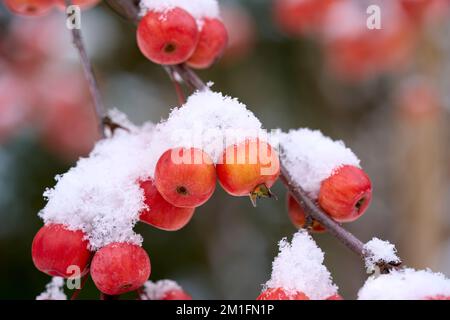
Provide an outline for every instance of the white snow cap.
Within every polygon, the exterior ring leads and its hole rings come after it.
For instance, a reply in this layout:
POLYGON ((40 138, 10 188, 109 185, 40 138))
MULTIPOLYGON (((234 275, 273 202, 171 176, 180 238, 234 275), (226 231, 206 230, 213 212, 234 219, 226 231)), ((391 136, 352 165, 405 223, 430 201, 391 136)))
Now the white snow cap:
POLYGON ((434 273, 429 270, 423 270, 417 271, 413 269, 408 268, 400 270, 394 270, 390 273, 377 276, 370 276, 363 287, 359 290, 358 297, 359 300, 421 300, 439 297, 450 297, 450 280, 440 273, 434 273))
POLYGON ((66 173, 56 177, 57 185, 53 188, 45 191, 44 197, 49 201, 39 214, 45 224, 52 223, 64 224, 71 230, 83 230, 93 251, 113 242, 127 242, 140 245, 143 239, 132 230, 138 220, 139 214, 145 206, 143 193, 137 182, 154 176, 156 164, 162 154, 169 149, 180 147, 200 147, 216 161, 226 146, 241 142, 247 138, 259 137, 263 140, 268 140, 267 132, 261 129, 261 123, 243 104, 234 99, 208 89, 191 95, 183 107, 173 109, 168 119, 155 125, 148 123, 139 128, 129 122, 125 115, 117 111, 111 113, 114 122, 130 130, 117 129, 112 137, 98 142, 88 158, 80 159, 75 166, 66 173))
POLYGON ((397 255, 397 250, 395 246, 389 242, 381 240, 377 238, 373 238, 373 239, 366 243, 363 247, 365 251, 371 253, 365 258, 365 262, 366 268, 368 273, 371 273, 375 271, 377 267, 377 263, 383 261, 388 262, 399 263, 400 259, 397 255))
POLYGON ((317 199, 322 181, 331 176, 335 170, 344 165, 352 165, 360 168, 360 161, 352 151, 341 141, 335 141, 323 135, 319 130, 302 129, 292 130, 287 133, 279 132, 275 135, 279 141, 281 149, 280 156, 290 174, 313 199, 317 199))
MULTIPOLYGON (((215 163, 223 151, 227 146, 244 141, 247 138, 251 138, 260 137, 261 140, 265 141, 269 138, 266 131, 262 129, 261 123, 247 107, 236 99, 221 94, 208 89, 203 91, 199 91, 190 96, 185 104, 181 107, 172 110, 167 120, 160 123, 156 126, 152 147, 152 152, 156 160, 152 162, 155 165, 160 156, 168 149, 176 147, 193 147, 200 148, 210 156, 215 163)), ((154 168, 150 171, 154 173, 154 168)))
POLYGON ((271 288, 282 288, 286 291, 297 291, 302 292, 308 296, 311 300, 321 300, 326 299, 336 294, 338 289, 336 285, 332 282, 331 274, 323 264, 324 258, 324 254, 309 234, 305 230, 301 230, 294 234, 291 244, 286 238, 282 239, 279 244, 279 254, 273 261, 271 278, 264 286, 264 290, 271 288))
POLYGON ((53 277, 51 281, 46 286, 46 290, 36 297, 36 300, 67 300, 67 297, 64 292, 63 289, 65 283, 63 278, 61 277, 53 277))
POLYGON ((124 115, 117 112, 113 115, 114 121, 120 123, 130 130, 129 132, 121 129, 116 130, 113 137, 99 141, 88 158, 81 158, 74 167, 64 174, 56 177, 57 185, 53 188, 45 191, 44 196, 48 199, 48 203, 39 214, 46 224, 51 223, 65 224, 70 230, 82 230, 89 241, 91 249, 95 250, 113 242, 128 242, 140 245, 142 241, 141 236, 134 233, 133 228, 138 219, 139 213, 145 206, 143 200, 143 194, 137 182, 150 176, 150 163, 152 156, 149 146, 151 142, 153 127, 150 123, 138 128, 127 121, 124 115))
POLYGON ((165 12, 166 11, 178 7, 183 9, 190 13, 196 20, 200 20, 204 18, 219 18, 220 11, 219 9, 219 5, 217 0, 141 0, 140 3, 141 10, 140 15, 145 15, 147 11, 165 12))
POLYGON ((175 281, 171 280, 161 280, 156 282, 149 281, 145 282, 144 286, 143 291, 140 295, 141 300, 161 300, 169 292, 175 290, 183 290, 175 281))

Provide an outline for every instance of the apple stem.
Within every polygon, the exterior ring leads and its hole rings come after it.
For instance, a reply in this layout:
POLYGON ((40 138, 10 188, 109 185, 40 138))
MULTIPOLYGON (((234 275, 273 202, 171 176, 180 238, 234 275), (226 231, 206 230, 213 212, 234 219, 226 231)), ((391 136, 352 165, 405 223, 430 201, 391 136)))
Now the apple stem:
MULTIPOLYGON (((324 212, 320 209, 301 187, 299 183, 294 181, 281 161, 280 165, 281 169, 281 179, 289 191, 295 199, 303 208, 306 212, 320 223, 334 236, 347 247, 363 259, 371 255, 371 253, 364 249, 364 243, 332 219, 324 212)), ((209 87, 199 78, 195 72, 184 64, 169 66, 167 68, 181 77, 187 86, 194 90, 204 91, 209 87)), ((136 23, 139 21, 139 11, 137 6, 132 1, 126 0, 105 0, 118 14, 136 23)), ((382 273, 388 273, 390 270, 399 266, 399 264, 386 261, 380 261, 378 265, 382 273)))
POLYGON ((71 300, 76 300, 79 294, 84 287, 89 275, 89 273, 87 273, 82 277, 81 281, 80 288, 76 289, 73 293, 70 299, 71 300))

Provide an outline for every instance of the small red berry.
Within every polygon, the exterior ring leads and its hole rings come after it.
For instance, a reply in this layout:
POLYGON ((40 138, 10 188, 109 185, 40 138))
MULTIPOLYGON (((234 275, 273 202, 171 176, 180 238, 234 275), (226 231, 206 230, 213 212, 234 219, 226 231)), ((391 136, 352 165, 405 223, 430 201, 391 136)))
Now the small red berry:
POLYGON ((223 54, 228 42, 228 33, 223 23, 218 19, 204 19, 197 46, 193 54, 186 63, 191 67, 198 69, 204 69, 209 67, 223 54))
POLYGON ((176 231, 184 227, 189 222, 193 215, 195 210, 194 208, 183 208, 175 207, 164 199, 157 190, 152 179, 140 182, 140 188, 144 191, 145 203, 149 208, 142 211, 140 215, 140 221, 147 223, 157 228, 168 231, 176 231))
POLYGON ((269 288, 261 293, 257 298, 256 300, 311 300, 302 292, 288 292, 282 288, 269 288))
POLYGON ((190 208, 195 208, 205 203, 212 195, 215 189, 216 183, 216 171, 212 160, 206 153, 199 149, 195 148, 185 149, 187 148, 175 148, 166 151, 160 158, 157 163, 155 171, 155 183, 156 187, 165 200, 177 207, 190 208))
POLYGON ((50 224, 42 227, 35 236, 32 245, 32 259, 37 269, 51 276, 69 277, 74 275, 72 270, 70 270, 69 266, 77 266, 80 271, 80 275, 85 275, 88 271, 88 264, 92 253, 88 249, 88 243, 83 232, 79 230, 75 231, 68 230, 66 227, 60 224, 50 224))
POLYGON ((163 12, 149 11, 141 20, 138 26, 137 33, 137 43, 142 53, 149 59, 155 63, 165 65, 171 65, 183 63, 191 57, 196 47, 199 37, 199 33, 196 21, 188 12, 180 8, 176 8, 163 12))
POLYGON ((279 175, 280 168, 278 154, 268 143, 262 142, 257 139, 252 140, 248 139, 245 142, 227 147, 220 157, 217 166, 217 173, 219 181, 225 191, 234 196, 250 196, 253 202, 259 197, 270 197, 271 195, 269 188, 275 183, 279 175))
POLYGON ((16 14, 30 16, 37 16, 42 15, 50 11, 53 6, 53 0, 5 0, 5 6, 12 12, 16 14))
POLYGON ((192 300, 192 297, 182 290, 171 290, 167 292, 164 295, 161 299, 162 300, 192 300))
MULTIPOLYGON (((292 195, 288 194, 288 211, 290 219, 296 228, 305 228, 306 226, 306 217, 305 213, 303 209, 300 205, 294 198, 292 195)), ((310 227, 311 230, 315 232, 325 232, 326 230, 320 223, 313 219, 312 221, 312 225, 310 227)))
POLYGON ((351 222, 359 218, 365 212, 369 205, 372 197, 372 188, 370 179, 364 171, 354 166, 346 165, 339 168, 328 178, 322 182, 319 194, 318 201, 323 210, 327 212, 332 218, 339 222, 351 222))
POLYGON ((112 243, 102 248, 96 252, 92 260, 91 269, 91 276, 97 288, 102 292, 109 295, 118 295, 135 290, 142 286, 149 278, 151 269, 150 260, 144 249, 136 245, 127 243, 112 243))

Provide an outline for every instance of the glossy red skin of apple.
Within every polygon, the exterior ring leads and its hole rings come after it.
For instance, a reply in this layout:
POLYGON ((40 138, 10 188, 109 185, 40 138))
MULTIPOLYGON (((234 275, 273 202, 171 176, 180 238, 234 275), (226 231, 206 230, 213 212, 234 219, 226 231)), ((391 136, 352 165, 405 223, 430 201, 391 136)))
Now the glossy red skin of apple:
POLYGON ((192 297, 182 290, 171 290, 167 292, 164 295, 161 299, 162 300, 192 300, 192 297))
POLYGON ((346 165, 339 168, 328 178, 322 182, 319 193, 318 202, 321 208, 335 220, 339 222, 350 222, 354 221, 364 214, 370 203, 372 196, 372 188, 370 179, 366 173, 361 169, 350 165, 346 165))
POLYGON ((148 180, 140 182, 140 188, 144 191, 145 203, 150 209, 143 210, 140 215, 140 221, 141 221, 162 230, 169 231, 176 231, 184 227, 191 219, 195 210, 194 208, 181 208, 173 206, 162 197, 154 184, 153 180, 148 180))
POLYGON ((92 260, 91 267, 91 276, 97 288, 102 292, 109 295, 118 295, 135 290, 142 286, 149 278, 151 270, 150 260, 144 249, 136 245, 127 243, 112 243, 102 248, 96 252, 92 260))
POLYGON ((303 35, 306 33, 315 32, 319 31, 325 17, 327 11, 333 3, 340 0, 319 0, 321 1, 313 0, 296 1, 288 0, 275 0, 273 9, 275 21, 282 31, 292 35, 303 35))
POLYGON ((260 185, 264 185, 268 188, 272 187, 278 178, 280 170, 278 154, 268 143, 256 140, 247 140, 239 144, 230 146, 226 148, 220 157, 216 168, 219 181, 224 190, 231 195, 236 196, 247 196, 253 193, 260 185), (249 150, 256 150, 256 156, 251 155, 253 152, 249 150), (263 155, 264 161, 260 156, 263 155))
POLYGON ((206 153, 199 149, 195 148, 174 148, 166 151, 160 158, 157 163, 155 171, 155 184, 157 189, 164 199, 176 207, 187 208, 195 208, 205 203, 213 195, 216 185, 216 171, 212 160, 206 153))
MULTIPOLYGON (((81 7, 83 9, 88 9, 97 5, 100 1, 101 0, 72 0, 72 5, 77 5, 81 7)), ((65 0, 56 0, 56 4, 60 9, 65 10, 66 6, 65 0)))
POLYGON ((203 25, 200 34, 197 46, 193 54, 186 63, 191 67, 198 69, 203 69, 208 68, 216 62, 222 55, 227 46, 228 40, 228 33, 223 22, 218 19, 207 19, 209 18, 203 20, 203 25))
POLYGON ((43 15, 49 12, 52 8, 54 4, 52 0, 5 0, 4 2, 6 7, 15 14, 29 16, 38 16, 43 15))
POLYGON ((344 300, 343 297, 338 294, 334 294, 336 295, 333 295, 327 298, 326 300, 344 300))
MULTIPOLYGON (((305 212, 298 202, 294 198, 292 195, 288 194, 287 200, 288 212, 291 221, 295 227, 300 228, 305 228, 306 222, 306 217, 305 212)), ((315 220, 313 220, 310 230, 314 232, 321 233, 327 231, 320 223, 315 220)))
POLYGON ((143 17, 139 23, 137 31, 137 43, 142 53, 150 60, 155 63, 163 65, 173 65, 183 63, 191 57, 197 45, 199 38, 199 33, 196 21, 188 12, 180 8, 175 8, 163 13, 150 11, 143 17))
POLYGON ((311 300, 302 292, 288 293, 282 288, 271 288, 264 291, 258 296, 256 300, 311 300))
POLYGON ((67 278, 74 275, 72 270, 67 271, 69 266, 78 266, 81 272, 80 276, 86 274, 89 270, 88 264, 92 253, 88 249, 88 241, 84 239, 84 234, 81 230, 74 231, 68 230, 63 225, 57 224, 50 224, 42 227, 35 236, 32 245, 32 259, 37 269, 49 275, 67 278))

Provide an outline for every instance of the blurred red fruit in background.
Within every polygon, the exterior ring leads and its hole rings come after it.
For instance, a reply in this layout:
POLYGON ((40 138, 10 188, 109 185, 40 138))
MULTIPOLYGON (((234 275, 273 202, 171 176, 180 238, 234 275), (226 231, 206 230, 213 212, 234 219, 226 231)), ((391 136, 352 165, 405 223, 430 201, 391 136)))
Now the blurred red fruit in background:
POLYGON ((340 0, 274 0, 274 17, 275 21, 281 30, 291 35, 306 35, 311 33, 315 33, 321 30, 327 11, 331 6, 334 3, 338 2, 340 0))
POLYGON ((256 27, 254 19, 243 7, 236 5, 225 5, 221 7, 221 15, 225 26, 228 32, 228 45, 224 53, 222 60, 226 63, 230 62, 231 63, 245 58, 250 55, 255 46, 257 34, 256 33, 256 27))
POLYGON ((380 29, 368 29, 367 24, 368 17, 364 8, 352 1, 341 1, 329 8, 323 33, 325 55, 328 67, 339 77, 351 81, 359 81, 377 76, 382 73, 399 71, 407 66, 412 56, 416 41, 415 33, 409 21, 395 2, 383 2, 381 6, 382 16, 380 29))

